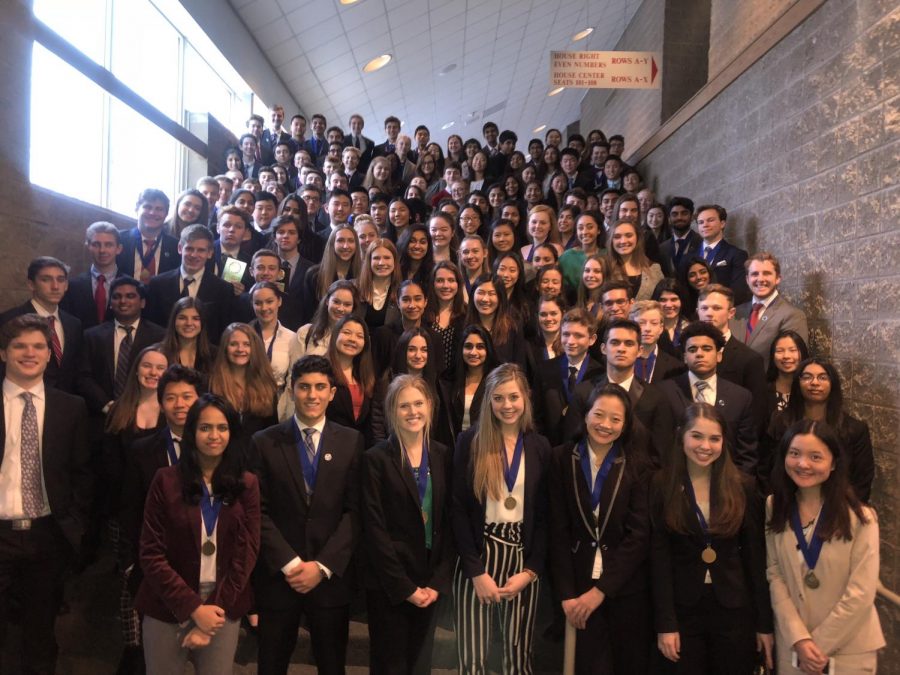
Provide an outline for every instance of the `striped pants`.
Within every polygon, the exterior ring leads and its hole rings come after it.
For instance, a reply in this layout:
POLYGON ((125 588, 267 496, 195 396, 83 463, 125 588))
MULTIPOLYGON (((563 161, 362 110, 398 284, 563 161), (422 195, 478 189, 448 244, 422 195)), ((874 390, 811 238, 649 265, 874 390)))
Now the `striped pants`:
MULTIPOLYGON (((499 615, 503 648, 502 657, 502 674, 507 675, 531 675, 533 671, 532 657, 534 625, 539 588, 538 579, 527 586, 512 600, 504 600, 497 604, 482 604, 477 596, 471 579, 465 577, 458 563, 454 580, 454 599, 460 675, 486 675, 487 669, 486 662, 490 648, 492 626, 495 616, 499 615)), ((484 530, 484 559, 486 571, 500 588, 509 577, 523 570, 522 523, 486 523, 484 530)))

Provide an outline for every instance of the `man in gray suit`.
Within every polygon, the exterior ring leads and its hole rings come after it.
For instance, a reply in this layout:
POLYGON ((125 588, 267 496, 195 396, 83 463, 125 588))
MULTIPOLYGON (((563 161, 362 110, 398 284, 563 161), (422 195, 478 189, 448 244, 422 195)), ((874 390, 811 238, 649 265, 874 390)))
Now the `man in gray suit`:
POLYGON ((752 300, 738 306, 733 317, 728 323, 732 334, 762 356, 768 369, 771 344, 780 331, 789 329, 795 331, 808 343, 808 330, 806 317, 802 311, 790 303, 778 290, 781 279, 779 261, 769 252, 761 251, 748 258, 746 265, 746 281, 753 295, 752 300))

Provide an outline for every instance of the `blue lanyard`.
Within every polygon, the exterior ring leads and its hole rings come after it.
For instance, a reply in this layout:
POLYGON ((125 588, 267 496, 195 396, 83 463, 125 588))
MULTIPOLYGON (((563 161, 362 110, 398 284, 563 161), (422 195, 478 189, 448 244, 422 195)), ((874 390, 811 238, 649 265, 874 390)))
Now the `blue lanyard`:
POLYGON ((502 453, 504 472, 504 479, 509 492, 513 491, 519 471, 523 451, 524 441, 524 435, 520 433, 517 440, 511 466, 508 461, 505 446, 502 449, 502 453))
POLYGON ((799 513, 799 507, 795 504, 791 514, 791 524, 800 550, 809 570, 813 570, 817 563, 824 541, 818 534, 823 520, 824 506, 820 513, 815 526, 810 543, 807 543, 800 520, 799 513))
POLYGON ((314 461, 310 461, 307 455, 307 446, 302 434, 294 418, 293 424, 303 475, 309 489, 312 493, 315 489, 319 460, 321 455, 320 451, 322 440, 322 435, 321 433, 316 449, 314 461))
MULTIPOLYGON (((569 364, 567 355, 563 354, 560 359, 560 367, 566 399, 569 402, 573 393, 569 391, 569 364)), ((576 377, 576 385, 582 382, 585 374, 589 359, 587 355, 585 355, 582 362, 576 377)))
POLYGON ((167 452, 169 460, 171 466, 178 464, 179 460, 178 452, 176 452, 173 436, 170 429, 167 434, 167 452))
POLYGON ((211 537, 216 525, 217 519, 222 506, 222 499, 219 497, 212 499, 205 481, 201 481, 203 496, 200 506, 206 532, 208 537, 211 537))
POLYGON ((587 446, 587 440, 583 439, 579 444, 580 460, 582 470, 588 488, 591 492, 591 511, 596 511, 599 506, 602 490, 606 479, 619 452, 619 443, 615 442, 607 454, 600 466, 592 485, 591 476, 591 465, 590 452, 587 446))
MULTIPOLYGON (((272 338, 266 349, 267 359, 271 364, 273 353, 273 347, 279 332, 280 326, 280 321, 277 321, 275 330, 272 338)), ((258 319, 253 322, 256 331, 260 338, 264 342, 262 326, 258 319)))
POLYGON ((697 502, 695 494, 691 480, 688 477, 684 482, 684 490, 690 503, 694 510, 703 533, 704 541, 707 546, 711 546, 711 537, 709 534, 709 526, 697 502))
POLYGON ((648 357, 639 357, 636 362, 636 366, 635 370, 638 371, 638 375, 641 380, 649 381, 652 376, 656 358, 656 354, 654 350, 648 357))
POLYGON ((424 501, 427 489, 429 470, 429 463, 427 437, 423 441, 422 453, 420 465, 417 470, 410 465, 410 468, 413 473, 414 480, 416 481, 421 505, 424 501))

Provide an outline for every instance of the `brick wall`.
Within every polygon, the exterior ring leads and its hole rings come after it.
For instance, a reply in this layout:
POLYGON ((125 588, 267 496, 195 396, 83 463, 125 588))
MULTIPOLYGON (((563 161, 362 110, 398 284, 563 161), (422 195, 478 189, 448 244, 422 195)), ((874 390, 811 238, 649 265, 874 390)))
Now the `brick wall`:
POLYGON ((771 24, 798 0, 754 0, 750 1, 720 0, 713 0, 710 23, 709 62, 709 74, 711 78, 718 73, 771 25, 771 24))
MULTIPOLYGON (((830 0, 644 160, 640 168, 662 198, 678 194, 723 204, 729 210, 728 236, 750 250, 770 249, 783 261, 785 294, 802 305, 810 319, 814 350, 835 360, 842 372, 849 409, 869 422, 875 442, 877 470, 873 499, 881 526, 881 578, 888 588, 900 590, 900 349, 900 49, 900 8, 894 0, 830 0)), ((881 659, 879 672, 900 674, 900 609, 878 602, 889 645, 881 659)), ((757 0, 730 4, 751 16, 780 3, 757 0)), ((619 129, 602 114, 598 119, 608 134, 619 129)), ((622 119, 618 109, 610 119, 622 119)))

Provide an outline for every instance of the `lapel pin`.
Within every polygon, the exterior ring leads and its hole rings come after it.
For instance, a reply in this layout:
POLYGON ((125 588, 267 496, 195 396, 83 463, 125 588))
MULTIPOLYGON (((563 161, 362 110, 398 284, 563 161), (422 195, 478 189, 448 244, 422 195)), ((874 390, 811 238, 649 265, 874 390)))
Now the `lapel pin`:
POLYGON ((720 406, 724 406, 725 404, 724 400, 720 399, 719 401, 718 399, 718 405, 720 406))
POLYGON ((331 461, 332 459, 332 454, 330 453, 326 453, 323 458, 324 458, 325 461, 331 461))

